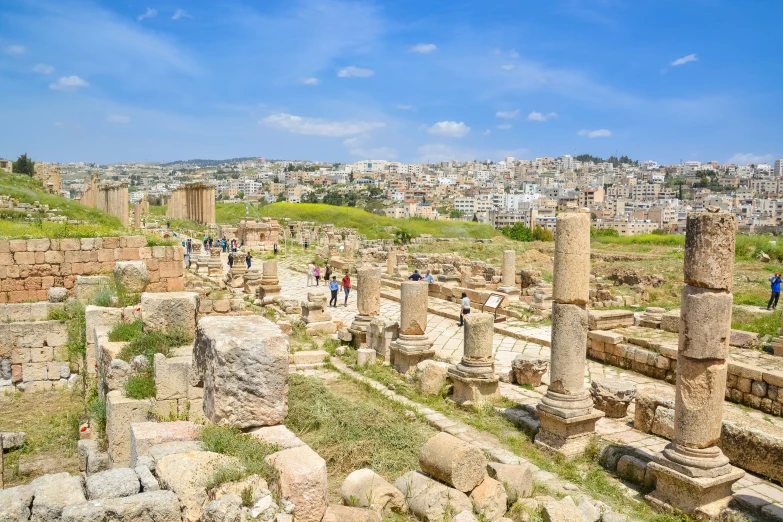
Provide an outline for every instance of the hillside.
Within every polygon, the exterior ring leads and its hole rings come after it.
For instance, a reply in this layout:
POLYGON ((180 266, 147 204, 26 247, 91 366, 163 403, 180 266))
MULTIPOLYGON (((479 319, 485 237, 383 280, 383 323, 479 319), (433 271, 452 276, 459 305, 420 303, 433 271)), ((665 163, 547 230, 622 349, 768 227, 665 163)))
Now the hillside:
POLYGON ((45 238, 92 237, 118 235, 125 231, 118 219, 101 211, 84 206, 75 201, 45 192, 39 182, 27 176, 10 174, 0 169, 0 195, 12 197, 22 203, 33 204, 36 200, 42 205, 48 205, 50 209, 57 210, 56 214, 63 216, 70 220, 80 220, 88 223, 73 225, 36 220, 27 220, 25 214, 0 208, 0 238, 45 238))
MULTIPOLYGON (((385 227, 395 227, 416 236, 423 234, 430 234, 436 237, 479 238, 488 239, 500 234, 492 226, 463 221, 440 221, 421 219, 396 219, 369 213, 363 210, 350 207, 339 207, 325 204, 285 203, 273 203, 256 210, 259 216, 275 218, 279 220, 286 218, 298 221, 313 221, 319 223, 331 223, 338 227, 356 228, 369 239, 391 238, 394 234, 385 227)), ((218 221, 236 222, 246 213, 243 205, 222 204, 217 207, 218 221)))

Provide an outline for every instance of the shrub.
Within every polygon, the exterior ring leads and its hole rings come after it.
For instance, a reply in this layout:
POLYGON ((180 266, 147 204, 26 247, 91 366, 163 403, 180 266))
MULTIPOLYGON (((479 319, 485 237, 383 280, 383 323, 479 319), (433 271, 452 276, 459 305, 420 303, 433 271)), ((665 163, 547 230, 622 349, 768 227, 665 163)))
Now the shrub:
POLYGON ((129 363, 135 356, 142 355, 152 361, 155 353, 161 353, 165 356, 170 356, 172 347, 173 348, 185 345, 192 341, 192 337, 183 331, 174 329, 163 332, 155 331, 142 334, 132 339, 123 347, 117 357, 129 363))
POLYGON ((91 421, 90 424, 97 436, 98 440, 102 447, 105 447, 106 441, 106 401, 98 397, 97 387, 94 385, 90 387, 87 396, 87 413, 91 421))
POLYGON ((539 226, 537 226, 530 228, 520 222, 512 226, 506 226, 501 229, 502 234, 512 240, 527 242, 534 241, 553 241, 554 237, 551 231, 539 226))
POLYGON ((143 325, 141 319, 138 319, 134 321, 123 321, 117 322, 109 332, 108 337, 110 342, 128 342, 140 337, 143 333, 143 325))
POLYGON ((129 378, 124 387, 127 398, 139 399, 152 398, 156 396, 156 389, 154 376, 149 372, 147 373, 134 375, 129 378))

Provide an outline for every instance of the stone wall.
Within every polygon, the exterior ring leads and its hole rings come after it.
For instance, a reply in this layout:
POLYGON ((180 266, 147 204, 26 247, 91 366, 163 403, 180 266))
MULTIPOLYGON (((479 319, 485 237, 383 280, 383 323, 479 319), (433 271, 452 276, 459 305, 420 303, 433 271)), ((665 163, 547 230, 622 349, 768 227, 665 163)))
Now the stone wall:
POLYGON ((70 365, 67 347, 67 325, 64 321, 47 320, 52 309, 64 307, 62 303, 26 303, 0 305, 0 394, 16 389, 22 391, 36 391, 68 386, 72 374, 78 374, 78 365, 70 365))
MULTIPOLYGON (((622 334, 617 332, 596 330, 589 332, 587 353, 590 358, 619 367, 629 369, 645 375, 671 383, 675 382, 677 366, 677 348, 666 343, 648 339, 646 347, 630 344, 622 334)), ((759 368, 736 361, 729 360, 725 397, 730 401, 760 410, 770 415, 783 416, 783 372, 759 368)))
POLYGON ((66 287, 71 295, 78 275, 111 274, 116 261, 145 261, 150 281, 147 291, 180 291, 184 286, 183 248, 179 246, 160 246, 148 247, 145 236, 123 236, 117 237, 70 239, 38 239, 0 240, 0 303, 18 303, 47 300, 49 287, 66 287))

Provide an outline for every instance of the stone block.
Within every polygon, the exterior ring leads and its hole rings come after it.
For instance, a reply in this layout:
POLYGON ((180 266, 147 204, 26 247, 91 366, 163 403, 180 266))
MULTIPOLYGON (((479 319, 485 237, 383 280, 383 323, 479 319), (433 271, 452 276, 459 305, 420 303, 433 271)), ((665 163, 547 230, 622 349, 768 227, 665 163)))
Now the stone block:
POLYGON ((139 479, 142 492, 156 491, 160 490, 159 484, 147 465, 137 465, 134 469, 139 479))
POLYGON ((572 499, 568 496, 558 501, 550 497, 536 497, 541 507, 541 511, 546 522, 571 522, 584 520, 580 511, 572 499))
POLYGON ((289 340, 274 323, 260 316, 242 317, 203 317, 199 322, 196 334, 194 357, 196 380, 203 379, 204 395, 204 411, 207 418, 216 423, 245 428, 279 424, 287 414, 289 340))
POLYGON ((99 521, 126 522, 148 521, 153 522, 181 522, 179 498, 170 491, 151 491, 128 497, 86 502, 86 503, 67 507, 63 511, 62 522, 95 522, 99 521))
POLYGON ((358 348, 357 351, 357 365, 360 367, 365 367, 371 365, 375 363, 376 355, 375 350, 367 348, 358 348))
POLYGON ((449 382, 448 370, 451 365, 447 363, 429 359, 424 361, 419 362, 416 366, 418 377, 419 388, 422 394, 427 395, 439 395, 444 386, 449 382))
POLYGON ((678 309, 666 312, 661 315, 660 325, 660 329, 670 332, 675 333, 679 333, 680 319, 681 311, 678 309))
POLYGON ((730 332, 729 344, 732 346, 746 349, 750 349, 758 346, 760 342, 758 333, 732 329, 730 332))
POLYGON ((256 429, 247 433, 266 443, 277 445, 280 450, 289 449, 305 445, 294 433, 287 429, 283 424, 273 426, 269 426, 256 429))
POLYGON ((512 367, 517 384, 524 385, 529 385, 535 387, 540 386, 543 375, 547 372, 549 365, 549 360, 537 356, 521 354, 515 357, 512 363, 512 367))
POLYGON ((403 514, 408 510, 403 494, 379 475, 370 469, 365 468, 350 473, 344 481, 340 489, 341 496, 345 505, 352 505, 356 502, 358 507, 370 508, 381 517, 391 512, 403 514))
POLYGON ((509 501, 512 503, 522 498, 530 497, 533 487, 533 471, 531 466, 526 464, 506 464, 494 462, 490 462, 487 466, 488 475, 494 479, 505 485, 506 492, 509 496, 509 501))
POLYGON ((31 507, 34 497, 35 489, 29 485, 23 485, 6 489, 0 489, 0 520, 7 522, 25 521, 29 520, 31 513, 31 507))
POLYGON ((61 303, 66 301, 68 297, 68 293, 67 289, 60 287, 52 287, 48 289, 48 301, 51 303, 61 303))
POLYGON ((733 302, 733 298, 730 293, 695 287, 687 284, 682 291, 681 333, 679 337, 679 354, 692 359, 724 359, 728 357, 730 327, 733 302))
POLYGON ((141 294, 142 320, 145 331, 176 329, 188 333, 195 331, 197 314, 199 307, 199 294, 191 292, 152 293, 146 292, 141 294))
POLYGON ((133 293, 139 293, 144 292, 150 280, 146 264, 142 261, 117 261, 114 267, 113 274, 115 283, 118 287, 123 288, 127 291, 133 293))
POLYGON ((446 513, 459 513, 466 510, 471 512, 473 508, 472 502, 463 492, 440 483, 417 471, 410 471, 396 480, 394 486, 404 494, 410 510, 417 518, 426 522, 443 522, 446 513))
POLYGON ((31 516, 30 520, 34 522, 55 522, 60 520, 64 509, 68 507, 86 502, 84 494, 83 479, 79 476, 72 476, 64 472, 39 477, 31 482, 30 486, 34 491, 34 498, 32 504, 31 516))
POLYGON ((106 431, 108 442, 108 454, 113 466, 127 466, 130 461, 130 424, 138 422, 143 422, 147 420, 150 402, 146 400, 137 400, 124 397, 119 390, 109 392, 106 396, 106 431))
POLYGON ((422 471, 446 483, 463 492, 468 492, 481 483, 486 473, 486 459, 481 450, 445 432, 441 432, 430 438, 420 451, 419 461, 422 471))
POLYGON ((503 483, 490 477, 485 477, 483 481, 475 488, 471 492, 469 497, 473 505, 474 512, 484 517, 485 520, 493 521, 499 519, 505 514, 507 505, 507 494, 503 483))
POLYGON ((130 425, 130 467, 136 468, 140 457, 149 456, 153 446, 169 442, 195 441, 198 429, 196 425, 188 421, 176 421, 174 422, 135 422, 130 425))
POLYGON ((192 360, 191 356, 169 357, 157 352, 154 357, 155 382, 156 386, 156 398, 160 400, 183 399, 188 398, 188 389, 189 385, 192 360))
POLYGON ((623 328, 633 326, 635 321, 633 311, 623 310, 600 310, 590 309, 588 316, 588 326, 589 330, 610 330, 618 328, 623 328))
POLYGON ((280 497, 294 504, 295 508, 294 514, 297 521, 306 522, 320 522, 326 510, 328 504, 327 491, 327 473, 325 460, 306 445, 288 449, 269 455, 266 459, 278 472, 278 493, 280 497))
POLYGON ((626 416, 628 406, 634 398, 636 394, 636 387, 633 383, 619 380, 601 379, 592 379, 590 391, 593 398, 595 408, 604 412, 607 418, 622 418, 626 416))
POLYGON ((89 500, 99 500, 126 497, 140 493, 140 486, 139 477, 133 469, 127 468, 117 468, 94 474, 87 478, 86 483, 86 488, 89 500))

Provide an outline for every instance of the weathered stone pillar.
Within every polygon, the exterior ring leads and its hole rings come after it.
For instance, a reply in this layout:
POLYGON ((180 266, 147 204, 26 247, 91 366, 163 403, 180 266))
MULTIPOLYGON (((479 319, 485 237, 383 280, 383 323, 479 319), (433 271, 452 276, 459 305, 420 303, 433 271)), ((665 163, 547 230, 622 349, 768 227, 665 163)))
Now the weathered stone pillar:
POLYGON ((550 382, 546 395, 542 398, 537 407, 540 423, 540 429, 535 440, 535 444, 569 457, 581 454, 594 433, 596 421, 605 414, 601 411, 594 409, 592 399, 584 384, 586 360, 587 326, 587 312, 585 306, 589 299, 590 249, 590 213, 562 213, 558 215, 555 234, 550 382))
POLYGON ((356 346, 366 344, 366 336, 367 328, 372 318, 380 315, 380 289, 381 275, 379 270, 369 266, 361 266, 357 272, 357 304, 358 312, 349 328, 349 330, 353 337, 353 341, 356 346))
POLYGON ((426 336, 427 321, 428 285, 421 281, 406 281, 401 284, 400 319, 399 336, 390 346, 391 365, 400 373, 407 373, 410 369, 423 360, 433 358, 436 352, 432 349, 433 341, 426 336))
POLYGON ((656 475, 656 489, 646 497, 655 505, 665 508, 671 507, 700 516, 715 518, 731 499, 733 484, 745 475, 743 470, 733 467, 717 445, 721 435, 733 298, 733 269, 735 250, 735 218, 732 214, 712 212, 689 213, 687 221, 684 266, 684 280, 686 284, 682 292, 675 403, 674 439, 648 466, 656 475))
POLYGON ((134 228, 139 229, 141 228, 141 204, 135 202, 134 207, 134 228))
POLYGON ((464 327, 463 356, 461 362, 455 367, 449 368, 448 372, 454 383, 452 398, 456 403, 464 405, 480 405, 497 395, 499 378, 494 375, 493 335, 494 337, 494 316, 486 313, 472 313, 464 317, 464 327))
POLYGON ((387 275, 394 275, 394 270, 397 265, 397 252, 390 250, 387 255, 387 269, 386 271, 387 275))
POLYGON ((521 291, 516 285, 516 252, 513 250, 505 250, 503 253, 502 276, 502 281, 501 285, 498 289, 498 291, 507 294, 507 300, 513 302, 518 301, 521 291))
POLYGON ((281 288, 278 277, 278 269, 277 260, 273 259, 271 260, 264 261, 263 266, 263 272, 261 280, 261 285, 257 291, 257 297, 261 299, 273 297, 279 295, 281 288))

